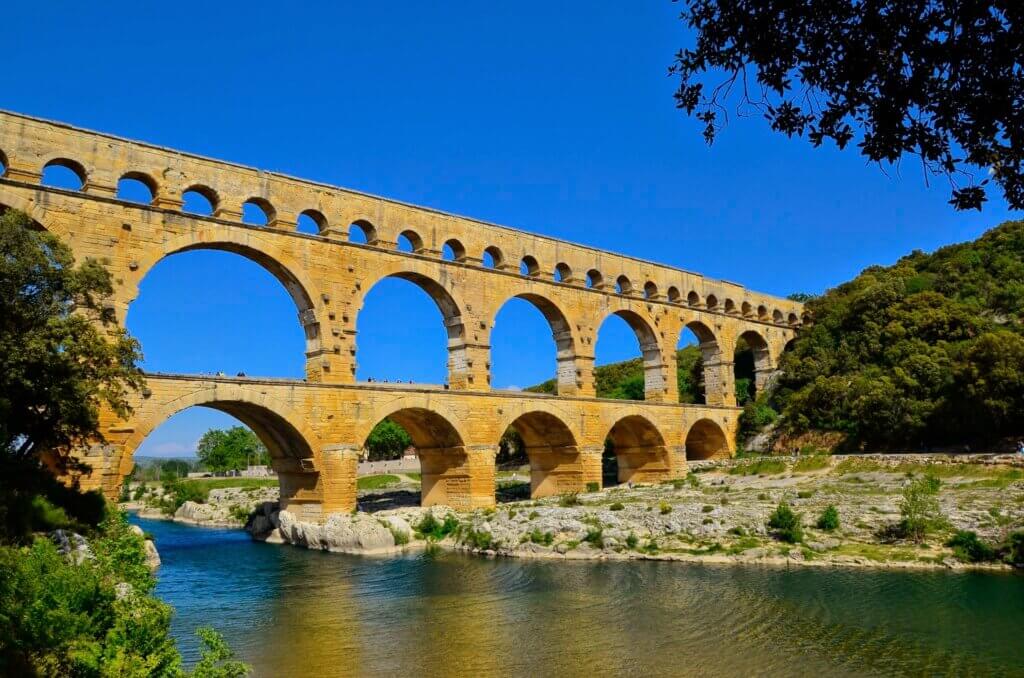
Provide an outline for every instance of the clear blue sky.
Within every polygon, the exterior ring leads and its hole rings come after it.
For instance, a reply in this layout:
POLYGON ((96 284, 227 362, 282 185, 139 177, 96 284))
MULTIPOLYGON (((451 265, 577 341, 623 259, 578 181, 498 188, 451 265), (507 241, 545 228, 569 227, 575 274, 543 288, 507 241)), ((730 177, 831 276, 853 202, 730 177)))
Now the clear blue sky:
MULTIPOLYGON (((699 124, 675 110, 667 65, 690 36, 677 18, 679 6, 667 1, 635 3, 525 2, 507 6, 491 3, 212 3, 76 2, 10 3, 4 9, 4 63, 0 73, 0 107, 455 212, 667 263, 779 295, 800 291, 819 292, 876 263, 889 264, 904 253, 972 238, 1012 215, 997 196, 983 214, 953 212, 946 203, 949 188, 939 179, 930 189, 913 161, 887 175, 854 153, 820 149, 770 133, 759 118, 736 118, 711 149, 701 140, 699 124)), ((199 252, 167 258, 154 269, 129 313, 128 328, 143 341, 147 369, 301 376, 303 341, 291 301, 272 277, 254 264, 226 254, 199 252)), ((423 293, 402 281, 386 281, 372 291, 358 325, 359 376, 437 382, 444 379, 445 351, 440 316, 423 293)), ((523 301, 503 309, 494 333, 494 384, 523 387, 554 375, 554 345, 540 314, 523 301)), ((181 414, 152 434, 141 453, 175 454, 189 450, 207 426, 228 424, 227 416, 196 408, 181 414)), ((616 318, 599 335, 598 363, 637 356, 637 341, 616 318)))

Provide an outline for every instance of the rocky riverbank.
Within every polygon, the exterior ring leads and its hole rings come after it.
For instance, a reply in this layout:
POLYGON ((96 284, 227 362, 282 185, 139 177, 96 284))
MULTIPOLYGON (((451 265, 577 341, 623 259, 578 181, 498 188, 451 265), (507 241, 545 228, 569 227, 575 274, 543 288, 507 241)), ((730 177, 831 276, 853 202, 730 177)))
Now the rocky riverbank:
POLYGON ((187 500, 175 509, 172 497, 161 487, 155 486, 146 489, 138 498, 121 504, 123 509, 135 511, 143 518, 170 520, 198 526, 215 527, 243 527, 250 514, 263 504, 269 502, 276 502, 279 496, 278 487, 231 487, 210 489, 200 501, 187 500))
MULTIPOLYGON (((566 559, 641 559, 821 566, 879 566, 909 568, 1010 568, 999 560, 977 562, 972 551, 945 546, 958 530, 974 532, 982 545, 1010 545, 1014 534, 1024 530, 1024 460, 1013 457, 875 456, 847 457, 777 457, 709 463, 696 468, 686 478, 655 486, 620 487, 598 492, 502 504, 496 508, 462 513, 443 507, 405 507, 369 513, 331 515, 323 524, 303 523, 271 502, 262 504, 246 526, 255 539, 339 552, 381 554, 433 545, 487 555, 566 559), (914 479, 935 478, 937 513, 929 518, 929 534, 919 542, 899 533, 906 488, 914 479), (791 507, 803 529, 799 538, 787 543, 767 523, 781 502, 791 507), (835 508, 839 525, 818 527, 821 516, 830 506, 835 508)), ((1024 552, 1024 532, 1018 545, 1024 552)))

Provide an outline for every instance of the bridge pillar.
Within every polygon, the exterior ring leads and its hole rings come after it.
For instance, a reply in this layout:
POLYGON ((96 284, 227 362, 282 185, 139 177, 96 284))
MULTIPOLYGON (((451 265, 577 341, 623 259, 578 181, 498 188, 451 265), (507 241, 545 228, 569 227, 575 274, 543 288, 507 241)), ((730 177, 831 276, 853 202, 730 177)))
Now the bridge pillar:
POLYGON ((669 477, 673 479, 686 477, 689 470, 686 458, 686 449, 685 444, 669 446, 668 448, 670 463, 670 470, 669 477))
POLYGON ((458 510, 468 510, 491 507, 495 505, 495 462, 496 448, 492 446, 468 446, 448 448, 427 448, 418 450, 421 464, 421 506, 446 505, 458 510))
POLYGON ((360 450, 358 445, 330 445, 323 448, 321 479, 323 513, 351 512, 357 508, 357 473, 360 450))
POLYGON ((708 405, 727 406, 732 407, 736 406, 735 391, 734 362, 730 360, 719 360, 718 362, 704 363, 705 400, 708 405))
POLYGON ((593 445, 580 448, 580 460, 582 472, 582 480, 584 488, 591 483, 596 483, 599 488, 603 486, 602 467, 602 458, 604 450, 604 445, 593 445))
POLYGON ((457 390, 484 391, 490 389, 490 372, 489 368, 490 352, 490 346, 485 344, 450 343, 448 364, 450 389, 457 390))
POLYGON ((596 397, 596 388, 594 378, 594 356, 576 354, 574 371, 575 369, 576 391, 574 395, 582 397, 596 397))
POLYGON ((278 476, 280 495, 279 505, 282 510, 286 510, 295 515, 300 520, 308 522, 320 522, 325 515, 323 479, 327 469, 321 469, 322 472, 316 472, 311 459, 277 458, 272 460, 272 466, 278 476))
POLYGON ((568 493, 585 491, 586 485, 582 455, 576 446, 550 447, 532 447, 527 449, 531 473, 531 498, 537 498, 568 493))

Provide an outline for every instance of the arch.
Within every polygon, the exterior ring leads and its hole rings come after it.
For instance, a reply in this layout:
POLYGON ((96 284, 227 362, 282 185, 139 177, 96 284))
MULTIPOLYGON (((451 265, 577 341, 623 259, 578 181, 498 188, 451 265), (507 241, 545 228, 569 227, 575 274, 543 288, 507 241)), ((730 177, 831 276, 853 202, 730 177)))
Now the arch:
POLYGON ((616 280, 616 292, 623 295, 629 295, 633 293, 633 289, 632 284, 628 277, 624 275, 620 275, 616 280))
POLYGON ((687 460, 701 460, 708 459, 729 458, 731 453, 726 435, 720 426, 711 419, 704 418, 695 422, 688 432, 685 441, 685 452, 687 460))
POLYGON ((774 309, 772 312, 772 318, 773 322, 780 324, 784 322, 784 316, 782 312, 778 309, 774 309))
POLYGON ((723 383, 719 370, 719 366, 722 362, 721 349, 718 339, 711 328, 706 324, 698 320, 692 320, 685 323, 683 328, 691 331, 697 339, 701 357, 701 378, 703 383, 702 394, 704 403, 715 405, 722 404, 725 399, 725 392, 728 388, 728 384, 723 383))
POLYGON ((296 230, 300 232, 306 232, 312 234, 319 234, 325 231, 329 225, 327 220, 324 214, 318 210, 314 209, 308 209, 301 212, 298 216, 296 224, 296 230))
POLYGON ((750 302, 745 300, 741 304, 740 310, 741 314, 745 317, 750 317, 753 312, 753 308, 750 302))
POLYGON ((796 313, 790 313, 788 315, 787 320, 788 324, 795 326, 795 325, 799 324, 800 320, 796 313))
POLYGON ((551 330, 556 350, 556 381, 558 395, 574 395, 577 391, 576 368, 576 341, 572 326, 559 306, 546 297, 532 293, 521 293, 508 298, 498 307, 491 320, 491 327, 496 327, 497 317, 511 298, 522 299, 530 303, 543 315, 551 330))
POLYGON ((61 238, 67 237, 66 228, 57 220, 51 219, 45 208, 41 207, 35 200, 27 199, 8 190, 5 186, 0 186, 0 214, 9 209, 14 209, 29 215, 34 222, 33 227, 47 231, 61 238))
POLYGON ((665 439, 655 424, 642 414, 627 414, 616 421, 608 432, 606 446, 610 448, 617 461, 619 483, 640 483, 659 482, 668 478, 670 471, 670 461, 665 439))
POLYGON ((502 434, 510 426, 518 432, 523 441, 531 471, 531 498, 535 498, 585 490, 584 472, 578 446, 578 437, 559 415, 549 411, 532 410, 521 414, 501 430, 502 434))
POLYGON ((731 298, 726 298, 724 304, 724 312, 728 314, 736 314, 737 310, 735 302, 731 298))
POLYGON ((687 304, 693 307, 700 306, 701 303, 700 296, 696 291, 691 290, 687 296, 687 304))
POLYGON ((50 160, 44 164, 41 179, 42 185, 66 190, 79 191, 85 190, 88 180, 88 173, 84 166, 77 161, 61 157, 50 160), (72 176, 68 176, 60 170, 64 170, 72 176), (73 185, 76 178, 77 186, 73 185), (54 168, 61 168, 55 172, 54 168))
POLYGON ((540 273, 540 267, 535 257, 526 254, 521 260, 519 270, 521 275, 528 277, 538 277, 540 273))
POLYGON ((207 186, 199 184, 195 184, 186 189, 182 193, 183 204, 182 209, 184 212, 209 216, 213 215, 219 207, 219 197, 216 191, 207 186))
POLYGON ((573 282, 572 268, 564 262, 560 262, 555 267, 553 274, 553 278, 556 282, 569 283, 573 282))
POLYGON ((504 265, 504 256, 501 250, 497 247, 492 245, 485 248, 482 259, 484 267, 499 269, 504 265))
MULTIPOLYGON (((609 315, 615 315, 626 321, 636 337, 639 344, 644 367, 644 386, 645 398, 652 398, 656 394, 664 393, 666 387, 663 362, 657 334, 650 323, 636 311, 621 309, 613 312, 609 315)), ((600 328, 609 317, 605 316, 598 325, 598 335, 595 340, 599 339, 600 328)))
POLYGON ((420 253, 424 248, 424 242, 420 235, 411 229, 406 229, 399 233, 396 245, 396 249, 407 252, 420 253))
POLYGON ((135 171, 131 171, 122 175, 118 181, 117 197, 122 200, 150 205, 156 202, 158 187, 155 180, 146 173, 135 171))
POLYGON ((678 288, 674 286, 669 286, 667 293, 667 297, 670 302, 675 303, 681 303, 682 299, 681 294, 678 288))
POLYGON ((359 218, 350 223, 348 230, 348 240, 351 242, 359 242, 367 244, 374 244, 377 240, 377 230, 371 222, 365 219, 359 218))
POLYGON ((768 320, 768 309, 764 304, 757 306, 757 315, 758 319, 763 320, 768 320))
POLYGON ((442 258, 449 261, 462 262, 466 262, 466 249, 458 239, 449 239, 444 244, 442 250, 442 258))
MULTIPOLYGON (((769 344, 761 334, 754 330, 749 329, 738 335, 735 350, 739 351, 744 344, 752 352, 752 365, 742 366, 738 353, 735 361, 736 375, 739 379, 741 369, 748 369, 752 367, 753 375, 751 383, 752 391, 749 395, 753 398, 764 389, 774 370, 769 344)), ((737 387, 737 400, 742 401, 739 384, 737 387)))
POLYGON ((712 310, 717 310, 718 306, 718 301, 717 297, 713 294, 708 294, 705 301, 707 309, 712 310))
POLYGON ((602 274, 596 269, 590 269, 586 275, 586 287, 596 289, 602 289, 604 285, 604 280, 602 274))
POLYGON ((9 162, 6 154, 0 148, 0 178, 6 175, 9 168, 9 162))
POLYGON ((656 299, 659 295, 659 291, 657 285, 652 281, 647 281, 644 285, 644 297, 648 299, 656 299))
POLYGON ((258 197, 254 197, 245 201, 242 206, 242 222, 250 225, 271 226, 276 220, 276 211, 268 200, 258 197))

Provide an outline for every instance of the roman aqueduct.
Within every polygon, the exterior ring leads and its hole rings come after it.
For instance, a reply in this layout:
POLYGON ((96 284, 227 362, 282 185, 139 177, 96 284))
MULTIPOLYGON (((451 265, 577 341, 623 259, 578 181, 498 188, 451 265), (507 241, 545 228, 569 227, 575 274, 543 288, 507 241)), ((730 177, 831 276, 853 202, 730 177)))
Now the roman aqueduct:
POLYGON ((198 248, 226 251, 251 259, 275 276, 293 298, 306 341, 306 379, 298 380, 148 374, 146 388, 133 396, 133 412, 126 422, 105 413, 102 424, 103 441, 79 453, 92 471, 79 479, 84 488, 98 487, 114 497, 142 439, 166 419, 189 406, 206 406, 227 412, 251 427, 270 449, 281 484, 283 504, 308 519, 355 508, 357 457, 372 427, 387 416, 407 429, 421 457, 424 503, 467 508, 493 505, 495 498, 495 454, 504 429, 513 424, 524 439, 530 460, 533 496, 579 490, 601 479, 601 456, 606 438, 613 440, 621 481, 652 482, 685 475, 688 459, 732 454, 738 417, 734 388, 733 349, 741 338, 754 350, 757 386, 768 380, 801 320, 802 305, 686 271, 412 205, 15 114, 0 112, 0 209, 19 209, 69 245, 78 260, 91 256, 107 263, 116 283, 112 309, 123 324, 142 279, 161 259, 198 248), (387 276, 401 278, 422 287, 441 311, 448 338, 448 383, 443 385, 356 382, 356 321, 368 290, 387 276), (490 334, 497 312, 513 296, 529 301, 547 318, 557 349, 557 395, 494 390, 490 386, 490 334), (595 398, 594 353, 597 329, 611 313, 623 317, 638 337, 644 364, 645 401, 626 401, 595 398), (687 327, 699 337, 705 372, 705 405, 679 404, 676 382, 676 346, 687 327), (57 165, 71 170, 81 182, 76 190, 41 185, 45 168, 57 165), (118 184, 125 178, 143 183, 150 194, 144 203, 119 196, 118 184), (184 213, 184 196, 190 192, 209 202, 210 214, 184 213), (257 226, 242 222, 243 204, 259 207, 267 223, 257 226), (317 225, 317 233, 298 232, 300 217, 317 225), (365 235, 365 243, 349 240, 355 229, 365 235), (397 249, 400 238, 411 245, 411 252, 397 249))

